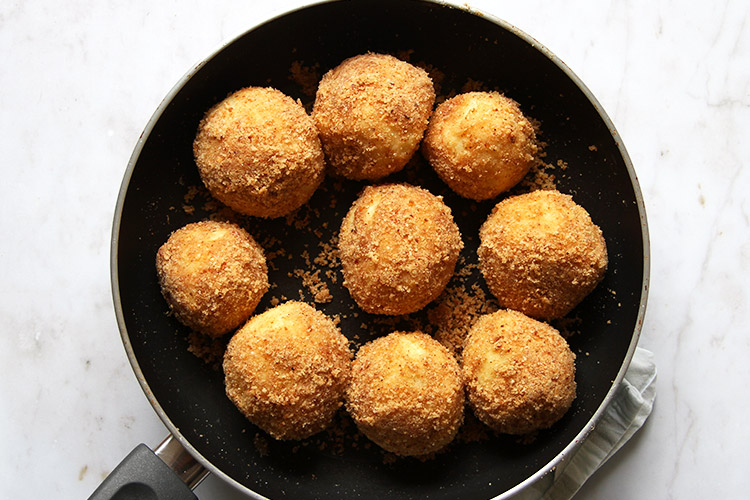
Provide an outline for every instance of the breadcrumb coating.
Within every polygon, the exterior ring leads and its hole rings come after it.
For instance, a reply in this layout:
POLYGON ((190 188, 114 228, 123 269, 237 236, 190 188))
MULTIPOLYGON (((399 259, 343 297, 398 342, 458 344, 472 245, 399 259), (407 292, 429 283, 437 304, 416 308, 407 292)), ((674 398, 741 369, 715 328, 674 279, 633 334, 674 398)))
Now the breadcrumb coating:
POLYGON ((469 92, 456 96, 441 103, 432 115, 422 146, 423 154, 443 181, 459 195, 478 201, 493 198, 513 187, 526 175, 533 163, 538 151, 535 129, 530 121, 524 116, 517 102, 497 92, 469 92))
POLYGON ((352 378, 346 394, 346 407, 361 432, 382 448, 398 455, 407 456, 425 455, 441 450, 453 440, 463 420, 464 396, 463 383, 458 363, 448 350, 430 336, 421 332, 395 332, 368 343, 361 347, 352 365, 352 378))
MULTIPOLYGON (((329 427, 343 403, 360 432, 386 451, 403 456, 426 456, 442 450, 454 440, 463 422, 465 398, 479 420, 499 433, 522 435, 550 427, 568 411, 576 395, 575 356, 555 328, 539 321, 563 317, 597 286, 607 269, 607 249, 600 230, 570 196, 553 191, 537 191, 498 202, 480 230, 479 267, 497 304, 473 281, 445 290, 454 273, 463 244, 459 228, 443 198, 408 183, 366 186, 343 219, 337 238, 327 243, 336 263, 324 272, 335 283, 339 264, 346 288, 363 312, 395 316, 416 312, 435 300, 437 306, 427 314, 436 338, 419 331, 397 331, 361 346, 354 362, 347 338, 338 330, 339 315, 329 317, 308 304, 288 300, 283 294, 271 300, 272 309, 250 317, 269 287, 266 260, 260 246, 238 225, 216 222, 195 223, 175 232, 156 255, 161 290, 176 318, 203 335, 192 334, 217 349, 216 359, 223 362, 226 395, 248 420, 277 440, 305 439, 329 427), (241 326, 225 347, 220 336, 241 326)), ((534 123, 523 114, 518 103, 497 92, 478 92, 479 84, 444 102, 432 113, 435 97, 433 82, 425 71, 389 55, 368 53, 345 60, 320 80, 310 117, 300 103, 272 88, 249 87, 235 92, 204 114, 192 147, 201 178, 211 195, 240 214, 271 218, 287 216, 286 224, 306 229, 316 211, 298 211, 322 183, 326 171, 351 180, 377 180, 404 168, 422 143, 422 153, 442 180, 460 196, 479 201, 494 198, 512 188, 533 168, 538 168, 540 151, 534 123)), ((337 300, 305 249, 299 268, 288 272, 318 304, 337 300)), ((293 75, 307 87, 317 82, 298 65, 293 75)), ((421 331, 431 326, 416 321, 405 328, 421 331)), ((374 318, 395 328, 397 318, 374 318)), ((273 251, 268 264, 275 270, 273 251)))
POLYGON ((193 146, 195 159, 203 182, 214 197, 231 208, 243 214, 271 218, 283 216, 298 208, 309 200, 324 178, 324 156, 315 125, 300 103, 272 88, 248 87, 235 92, 209 110, 201 121, 193 146))
POLYGON ((387 184, 378 186, 367 186, 343 219, 339 237, 339 251, 345 285, 356 302, 366 312, 392 315, 407 314, 421 309, 440 294, 453 274, 458 257, 463 245, 459 230, 452 217, 450 209, 443 203, 442 199, 421 188, 405 184, 387 184))
POLYGON ((175 231, 159 249, 156 256, 156 269, 162 293, 176 318, 191 329, 215 337, 225 334, 241 325, 250 316, 269 287, 266 261, 262 249, 244 229, 232 223, 211 221, 205 221, 189 224, 175 231))
POLYGON ((346 338, 325 314, 302 302, 290 301, 268 310, 250 319, 230 340, 224 358, 225 387, 227 396, 250 421, 278 440, 296 440, 306 438, 326 428, 342 404, 350 373, 352 355, 346 338))
POLYGON ((463 350, 462 366, 469 403, 478 418, 497 432, 520 435, 550 427, 566 413, 576 396, 575 367, 575 357, 564 339, 553 327, 512 310, 501 310, 480 318, 471 329, 463 350))
POLYGON ((606 244, 600 228, 593 223, 587 211, 573 201, 572 197, 555 191, 540 190, 505 199, 496 205, 480 231, 480 245, 478 249, 481 270, 489 288, 501 306, 520 311, 536 319, 549 320, 564 317, 589 294, 603 278, 608 264, 606 244))
POLYGON ((435 93, 431 79, 425 71, 390 55, 369 53, 349 58, 325 74, 319 84, 312 112, 330 168, 335 174, 354 180, 376 180, 402 169, 416 151, 424 134, 435 99, 435 93))

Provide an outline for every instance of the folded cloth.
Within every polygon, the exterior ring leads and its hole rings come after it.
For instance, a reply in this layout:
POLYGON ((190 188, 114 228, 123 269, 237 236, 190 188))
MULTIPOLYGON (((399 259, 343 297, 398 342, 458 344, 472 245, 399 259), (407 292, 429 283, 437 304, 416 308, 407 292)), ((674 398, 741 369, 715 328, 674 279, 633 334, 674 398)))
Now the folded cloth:
POLYGON ((617 388, 613 398, 596 426, 586 438, 582 445, 563 463, 557 466, 553 473, 547 474, 512 497, 515 500, 566 500, 571 499, 589 477, 615 453, 640 429, 652 410, 655 397, 656 366, 651 352, 638 347, 635 352, 624 378, 617 388))

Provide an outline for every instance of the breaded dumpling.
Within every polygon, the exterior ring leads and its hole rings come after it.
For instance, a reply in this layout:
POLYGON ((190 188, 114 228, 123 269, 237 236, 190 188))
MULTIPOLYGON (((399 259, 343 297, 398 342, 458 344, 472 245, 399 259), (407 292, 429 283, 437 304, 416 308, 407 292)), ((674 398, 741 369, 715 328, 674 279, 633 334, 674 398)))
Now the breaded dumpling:
POLYGON ((273 88, 248 87, 235 92, 210 109, 200 123, 198 132, 193 145, 195 159, 203 182, 214 197, 236 211, 248 215, 271 218, 285 215, 301 206, 309 200, 324 178, 324 157, 316 128, 300 103, 273 88))
POLYGON ((402 169, 416 151, 425 131, 435 98, 432 81, 424 70, 389 55, 368 53, 350 58, 325 74, 319 84, 312 113, 331 169, 335 174, 354 180, 375 180, 402 169))
POLYGON ((423 142, 422 153, 443 181, 459 195, 475 200, 483 200, 493 198, 517 184, 526 174, 534 162, 538 149, 534 127, 521 111, 517 103, 497 92, 471 92, 458 95, 441 103, 432 116, 423 142))
POLYGON ((176 318, 191 329, 215 337, 222 335, 240 326, 250 316, 269 287, 266 262, 262 249, 246 231, 235 224, 224 222, 204 221, 189 224, 171 234, 169 238, 159 249, 156 256, 156 268, 162 292, 176 318))
POLYGON ((510 197, 497 204, 481 228, 478 252, 481 271, 489 288, 501 306, 520 311, 534 318, 548 320, 563 317, 585 298, 603 278, 608 262, 606 245, 600 228, 593 223, 587 211, 575 203, 570 196, 554 191, 541 190, 510 197))
POLYGON ((519 435, 550 427, 562 417, 570 407, 576 395, 575 368, 575 357, 558 331, 546 324, 532 319, 516 311, 502 310, 480 317, 472 327, 466 340, 462 358, 462 367, 469 403, 478 419, 498 432, 519 435))
POLYGON ((320 431, 327 427, 342 404, 351 369, 351 353, 347 341, 329 317, 307 304, 291 300, 250 319, 231 339, 224 356, 225 387, 227 396, 250 421, 279 440, 303 439, 320 431))
POLYGON ((458 363, 445 347, 428 335, 420 332, 395 332, 379 338, 361 347, 352 365, 352 379, 346 394, 347 409, 361 432, 378 445, 386 450, 399 455, 423 455, 441 450, 453 440, 463 420, 464 397, 463 384, 458 363))
POLYGON ((365 312, 392 315, 406 314, 419 310, 433 300, 441 293, 453 274, 459 254, 463 246, 459 230, 452 217, 450 209, 443 203, 442 199, 421 188, 405 184, 367 186, 349 210, 342 223, 338 245, 345 285, 356 302, 365 312))

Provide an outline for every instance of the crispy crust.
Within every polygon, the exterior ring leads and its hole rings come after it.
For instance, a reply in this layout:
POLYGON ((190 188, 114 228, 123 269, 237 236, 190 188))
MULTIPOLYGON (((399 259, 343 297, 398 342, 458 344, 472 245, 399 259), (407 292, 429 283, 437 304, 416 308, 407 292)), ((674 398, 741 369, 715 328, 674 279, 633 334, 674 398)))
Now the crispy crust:
POLYGON ((300 103, 272 88, 249 87, 235 92, 209 110, 201 121, 193 146, 195 159, 203 182, 215 198, 240 213, 263 217, 278 217, 286 214, 306 203, 324 179, 324 157, 316 128, 300 103))
POLYGON ((437 197, 421 188, 405 184, 388 184, 379 186, 368 186, 354 203, 343 220, 339 238, 339 248, 345 285, 360 307, 370 313, 396 315, 417 311, 436 298, 444 288, 453 274, 458 257, 463 245, 458 227, 453 220, 450 209, 437 197))
POLYGON ((516 311, 502 310, 492 314, 481 317, 472 328, 467 338, 462 357, 462 367, 469 402, 476 416, 483 422, 498 432, 519 435, 550 427, 564 415, 570 407, 576 395, 575 368, 575 357, 558 331, 546 324, 532 319, 516 311))
POLYGON ((417 149, 425 131, 435 98, 432 81, 425 71, 389 55, 368 53, 350 58, 325 74, 319 85, 312 113, 331 169, 337 175, 356 180, 375 180, 402 169, 417 149))
POLYGON ((350 374, 351 356, 347 341, 329 317, 305 303, 291 301, 278 306, 250 319, 231 339, 224 356, 225 387, 227 396, 250 421, 277 439, 285 440, 306 438, 326 428, 341 405, 350 374))
POLYGON ((575 203, 570 196, 554 191, 537 191, 505 199, 497 204, 480 231, 480 245, 478 251, 481 270, 490 289, 502 306, 520 311, 534 318, 547 320, 563 317, 587 296, 603 278, 608 264, 606 245, 600 228, 594 224, 585 209, 575 203))
POLYGON ((352 365, 352 379, 346 394, 347 408, 358 427, 368 438, 386 450, 399 455, 423 455, 441 450, 453 440, 463 420, 464 395, 461 375, 458 363, 448 350, 431 337, 421 332, 395 332, 364 345, 359 351, 352 365))
POLYGON ((185 325, 199 332, 216 337, 224 334, 238 327, 250 316, 269 287, 266 262, 262 249, 245 230, 234 224, 222 222, 206 221, 190 224, 172 233, 167 242, 160 247, 156 256, 156 269, 162 292, 176 318, 185 325))
POLYGON ((459 195, 476 200, 483 200, 495 197, 518 183, 528 171, 534 162, 538 149, 534 127, 521 111, 518 103, 496 92, 470 92, 448 99, 438 106, 431 118, 422 147, 423 154, 444 182, 459 195))

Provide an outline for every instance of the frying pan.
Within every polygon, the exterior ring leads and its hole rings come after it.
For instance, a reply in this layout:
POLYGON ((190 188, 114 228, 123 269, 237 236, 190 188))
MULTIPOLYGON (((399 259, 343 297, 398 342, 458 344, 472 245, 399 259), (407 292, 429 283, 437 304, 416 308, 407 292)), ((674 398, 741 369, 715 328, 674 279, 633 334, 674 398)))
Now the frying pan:
MULTIPOLYGON (((363 0, 320 3, 279 16, 239 36, 190 71, 171 91, 150 120, 132 155, 121 187, 114 221, 111 262, 115 310, 126 352, 146 396, 172 435, 161 445, 159 455, 179 454, 183 478, 193 487, 208 469, 253 498, 508 498, 565 462, 596 424, 628 366, 638 340, 648 287, 648 238, 644 205, 632 165, 610 119, 580 80, 545 47, 507 23, 466 9, 422 0, 363 0), (155 252, 176 228, 222 212, 202 188, 190 148, 203 112, 234 90, 251 85, 275 87, 311 108, 315 79, 348 57, 369 51, 393 54, 430 70, 441 98, 472 88, 499 90, 518 101, 525 112, 539 123, 547 163, 559 189, 587 209, 605 235, 611 263, 602 284, 569 315, 570 344, 577 357, 578 397, 563 419, 528 442, 488 433, 481 439, 459 439, 431 460, 393 459, 358 434, 342 411, 332 430, 300 442, 276 442, 248 422, 224 395, 222 369, 190 352, 190 332, 170 315, 159 290, 154 265, 155 252)), ((290 218, 271 220, 235 217, 272 255, 269 278, 275 284, 256 310, 262 312, 278 300, 303 298, 339 321, 342 332, 358 344, 397 328, 408 328, 424 320, 424 312, 390 321, 356 311, 335 266, 326 279, 333 301, 313 303, 313 294, 301 281, 299 272, 337 232, 344 214, 365 183, 328 179, 306 206, 290 218)), ((486 286, 475 267, 478 229, 497 200, 477 203, 455 196, 434 174, 418 153, 404 171, 386 180, 417 183, 444 197, 461 229, 465 245, 461 263, 473 272, 461 278, 464 285, 486 286)), ((101 488, 93 495, 150 488, 148 480, 139 479, 101 488)), ((149 473, 163 466, 159 461, 139 466, 149 473)))

